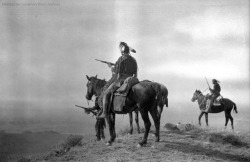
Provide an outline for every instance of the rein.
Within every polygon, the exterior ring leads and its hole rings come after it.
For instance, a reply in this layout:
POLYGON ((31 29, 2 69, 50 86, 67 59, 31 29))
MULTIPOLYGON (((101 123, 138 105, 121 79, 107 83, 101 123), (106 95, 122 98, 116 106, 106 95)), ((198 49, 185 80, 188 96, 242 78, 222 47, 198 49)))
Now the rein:
POLYGON ((198 97, 203 94, 201 93, 200 92, 198 96, 197 94, 197 97, 195 101, 198 100, 198 97))

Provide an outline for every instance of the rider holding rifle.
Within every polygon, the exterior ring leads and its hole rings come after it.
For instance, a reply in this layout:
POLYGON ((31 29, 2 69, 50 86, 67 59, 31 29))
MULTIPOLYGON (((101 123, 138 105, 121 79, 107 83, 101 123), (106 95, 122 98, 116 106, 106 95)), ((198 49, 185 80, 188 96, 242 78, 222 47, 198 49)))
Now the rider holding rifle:
POLYGON ((109 67, 110 69, 111 67, 112 75, 116 74, 115 73, 115 64, 110 62, 100 60, 96 59, 94 60, 99 61, 101 61, 99 62, 106 63, 109 67))
POLYGON ((210 88, 209 84, 208 84, 210 92, 211 92, 210 98, 210 102, 204 112, 208 112, 212 106, 213 103, 215 99, 219 96, 220 96, 221 86, 220 88, 219 81, 215 79, 212 79, 212 82, 214 86, 213 85, 213 89, 211 88, 210 88))
POLYGON ((134 76, 137 77, 137 63, 135 59, 130 55, 130 51, 136 53, 136 51, 130 47, 124 42, 120 42, 119 46, 121 53, 121 55, 114 65, 108 62, 103 62, 108 64, 112 71, 113 75, 112 77, 105 86, 106 88, 103 93, 103 109, 102 114, 99 115, 98 118, 105 118, 107 115, 110 98, 114 91, 118 89, 128 77, 134 76))

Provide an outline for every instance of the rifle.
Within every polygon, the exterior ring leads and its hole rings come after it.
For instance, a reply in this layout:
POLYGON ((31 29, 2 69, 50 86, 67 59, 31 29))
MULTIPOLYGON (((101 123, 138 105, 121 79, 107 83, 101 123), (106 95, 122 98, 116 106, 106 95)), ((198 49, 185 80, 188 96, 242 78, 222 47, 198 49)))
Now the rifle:
POLYGON ((111 62, 103 61, 98 59, 94 59, 97 61, 108 64, 109 65, 110 65, 114 66, 115 64, 111 62))
POLYGON ((210 86, 208 82, 206 76, 205 78, 208 86, 210 89, 210 86))
POLYGON ((97 115, 97 114, 96 110, 95 112, 93 108, 87 108, 82 106, 74 105, 77 107, 81 108, 85 110, 85 113, 89 114, 92 113, 93 115, 97 115))

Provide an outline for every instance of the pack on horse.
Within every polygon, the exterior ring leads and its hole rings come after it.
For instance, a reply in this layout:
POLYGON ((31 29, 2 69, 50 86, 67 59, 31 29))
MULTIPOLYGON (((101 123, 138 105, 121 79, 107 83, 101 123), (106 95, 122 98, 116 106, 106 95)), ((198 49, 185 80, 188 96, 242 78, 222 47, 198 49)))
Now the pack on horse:
MULTIPOLYGON (((114 96, 113 101, 108 110, 106 120, 107 118, 107 122, 109 129, 110 135, 110 139, 106 145, 111 145, 114 141, 116 137, 115 126, 115 114, 123 114, 130 113, 137 108, 139 109, 142 118, 144 122, 145 128, 143 139, 140 141, 138 146, 142 146, 142 145, 147 143, 147 139, 148 135, 151 125, 149 118, 148 112, 150 113, 154 122, 156 129, 155 137, 156 137, 155 141, 159 143, 160 135, 159 136, 160 128, 160 123, 161 115, 164 105, 168 108, 168 92, 167 88, 163 85, 155 82, 143 81, 132 86, 129 91, 126 97, 125 105, 122 110, 117 111, 116 112, 117 108, 113 106, 113 103, 118 100, 120 96, 114 96)), ((87 90, 88 88, 86 98, 90 99, 91 94, 93 94, 100 89, 100 84, 104 81, 95 77, 88 77, 87 90)), ((98 102, 99 106, 103 106, 101 102, 98 102)))
POLYGON ((219 113, 224 111, 225 113, 225 117, 226 119, 225 124, 225 128, 226 128, 229 118, 231 122, 232 129, 234 129, 233 122, 233 117, 231 116, 231 112, 233 108, 236 113, 237 113, 237 108, 235 103, 229 99, 225 98, 221 98, 220 104, 217 103, 215 106, 213 102, 212 104, 213 104, 208 111, 204 111, 209 105, 207 104, 210 104, 210 101, 207 101, 211 98, 210 97, 209 95, 203 95, 201 91, 200 90, 196 90, 194 93, 192 98, 191 99, 192 102, 198 101, 198 104, 201 112, 200 113, 199 118, 199 122, 200 126, 201 124, 200 120, 204 113, 205 114, 206 122, 207 127, 208 125, 208 113, 219 113))
MULTIPOLYGON (((101 110, 98 104, 98 99, 100 102, 101 98, 101 93, 105 87, 104 87, 107 83, 107 81, 103 80, 97 78, 97 75, 95 76, 90 77, 86 75, 86 76, 88 80, 87 86, 88 88, 87 92, 86 97, 87 100, 91 100, 93 95, 96 97, 95 104, 95 109, 99 110, 98 111, 97 113, 101 110), (100 100, 99 99, 100 97, 100 100)), ((133 133, 133 116, 132 112, 129 112, 129 115, 130 129, 128 133, 131 134, 133 133)), ((134 110, 135 116, 135 120, 137 127, 137 132, 140 133, 139 119, 138 116, 138 109, 136 109, 134 110)), ((101 130, 98 130, 98 132, 102 131, 102 127, 100 126, 99 126, 101 130)), ((100 120, 106 120, 102 118, 101 118, 100 120)), ((97 120, 98 122, 98 119, 97 120)))

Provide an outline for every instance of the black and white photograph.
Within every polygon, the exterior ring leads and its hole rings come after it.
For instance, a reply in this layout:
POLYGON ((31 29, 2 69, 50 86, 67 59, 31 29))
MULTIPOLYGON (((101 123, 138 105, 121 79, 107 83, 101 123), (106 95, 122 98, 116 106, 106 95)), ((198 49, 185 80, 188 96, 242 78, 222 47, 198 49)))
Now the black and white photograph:
POLYGON ((250 53, 249 49, 250 0, 73 0, 0 0, 0 162, 140 162, 250 162, 250 53))

